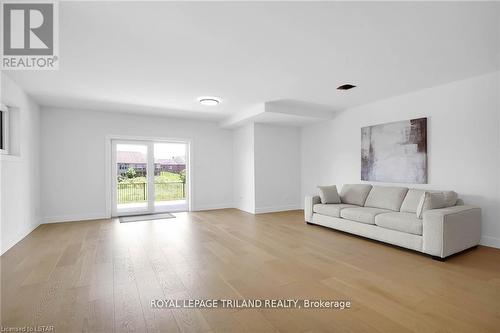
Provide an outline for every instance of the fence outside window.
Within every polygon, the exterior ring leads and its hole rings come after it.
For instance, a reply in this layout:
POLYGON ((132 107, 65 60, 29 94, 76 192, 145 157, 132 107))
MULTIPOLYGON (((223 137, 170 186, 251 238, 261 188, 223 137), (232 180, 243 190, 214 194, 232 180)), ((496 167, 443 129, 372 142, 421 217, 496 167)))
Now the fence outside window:
MULTIPOLYGON (((148 194, 147 183, 143 182, 143 183, 117 183, 118 204, 142 202, 146 202, 148 198, 148 194)), ((155 190, 155 201, 163 201, 180 200, 185 199, 185 183, 181 182, 154 182, 155 190)))

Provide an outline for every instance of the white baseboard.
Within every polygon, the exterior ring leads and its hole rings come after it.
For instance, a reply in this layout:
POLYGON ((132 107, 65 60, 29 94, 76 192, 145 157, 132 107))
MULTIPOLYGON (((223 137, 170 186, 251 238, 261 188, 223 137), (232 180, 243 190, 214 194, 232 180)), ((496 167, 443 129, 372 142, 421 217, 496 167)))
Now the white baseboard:
MULTIPOLYGON (((65 222, 72 222, 90 220, 106 219, 111 218, 104 213, 96 213, 92 214, 77 215, 79 214, 71 215, 65 215, 57 216, 45 217, 41 219, 41 224, 45 224, 65 222)), ((193 209, 193 211, 215 210, 218 209, 234 208, 234 205, 231 203, 225 203, 227 204, 205 205, 198 206, 193 209)))
POLYGON ((269 213, 274 212, 286 211, 293 210, 298 210, 302 209, 300 204, 297 204, 293 205, 277 206, 259 207, 255 209, 255 214, 269 213))
POLYGON ((481 245, 498 248, 500 248, 500 238, 496 237, 486 236, 482 236, 480 242, 481 245))
POLYGON ((38 223, 37 225, 31 226, 25 230, 19 233, 14 237, 6 241, 2 242, 2 247, 0 250, 1 251, 0 256, 7 252, 10 249, 18 243, 27 236, 41 224, 42 223, 38 223))
POLYGON ((207 205, 200 205, 196 206, 191 210, 194 211, 199 211, 212 210, 223 209, 234 208, 234 204, 232 203, 227 203, 223 204, 207 205))
POLYGON ((63 222, 72 222, 88 220, 92 220, 105 219, 110 218, 105 216, 105 214, 101 213, 94 213, 96 214, 76 215, 70 215, 58 216, 46 217, 42 218, 41 223, 42 224, 58 223, 63 222))
POLYGON ((239 207, 235 206, 234 208, 243 212, 245 212, 251 214, 255 214, 255 211, 251 210, 253 209, 248 209, 244 207, 239 207))

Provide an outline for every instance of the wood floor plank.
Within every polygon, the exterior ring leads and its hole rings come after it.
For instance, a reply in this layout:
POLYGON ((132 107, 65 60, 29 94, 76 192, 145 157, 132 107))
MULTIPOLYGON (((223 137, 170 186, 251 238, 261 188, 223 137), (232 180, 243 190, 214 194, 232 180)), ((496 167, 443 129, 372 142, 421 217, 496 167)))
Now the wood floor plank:
POLYGON ((232 209, 219 210, 176 214, 176 219, 121 224, 115 219, 41 225, 0 258, 1 292, 0 322, 3 327, 38 325, 54 325, 56 332, 325 332, 496 332, 500 326, 500 264, 500 250, 481 246, 440 263, 421 254, 304 223, 302 211, 294 211, 254 215, 232 209), (349 300, 352 304, 351 309, 190 309, 152 308, 150 301, 156 299, 334 299, 349 300))

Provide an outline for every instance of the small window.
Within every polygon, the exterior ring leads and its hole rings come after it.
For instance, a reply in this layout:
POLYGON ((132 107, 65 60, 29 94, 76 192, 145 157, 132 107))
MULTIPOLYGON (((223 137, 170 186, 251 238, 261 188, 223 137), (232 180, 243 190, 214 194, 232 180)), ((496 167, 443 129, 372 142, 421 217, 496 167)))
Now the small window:
POLYGON ((5 106, 1 105, 0 106, 0 154, 8 154, 9 152, 9 148, 8 144, 9 138, 9 123, 8 110, 5 106))

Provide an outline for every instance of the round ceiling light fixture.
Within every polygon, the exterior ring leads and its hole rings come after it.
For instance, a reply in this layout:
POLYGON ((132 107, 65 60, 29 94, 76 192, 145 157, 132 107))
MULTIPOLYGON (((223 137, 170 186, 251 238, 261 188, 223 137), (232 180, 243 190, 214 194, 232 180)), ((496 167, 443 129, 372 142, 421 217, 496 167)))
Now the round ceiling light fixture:
POLYGON ((215 106, 221 103, 221 99, 219 97, 209 96, 204 96, 198 98, 199 103, 205 106, 215 106))

